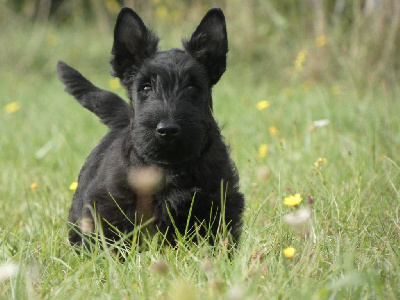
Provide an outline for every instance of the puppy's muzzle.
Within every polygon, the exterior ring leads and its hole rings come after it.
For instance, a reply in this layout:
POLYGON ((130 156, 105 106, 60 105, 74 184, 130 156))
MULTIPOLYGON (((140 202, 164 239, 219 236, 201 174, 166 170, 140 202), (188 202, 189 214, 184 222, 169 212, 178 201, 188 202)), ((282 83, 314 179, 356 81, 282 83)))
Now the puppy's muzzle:
POLYGON ((171 141, 173 140, 179 135, 180 131, 180 125, 174 122, 168 121, 162 121, 158 123, 156 130, 157 137, 165 141, 171 141))

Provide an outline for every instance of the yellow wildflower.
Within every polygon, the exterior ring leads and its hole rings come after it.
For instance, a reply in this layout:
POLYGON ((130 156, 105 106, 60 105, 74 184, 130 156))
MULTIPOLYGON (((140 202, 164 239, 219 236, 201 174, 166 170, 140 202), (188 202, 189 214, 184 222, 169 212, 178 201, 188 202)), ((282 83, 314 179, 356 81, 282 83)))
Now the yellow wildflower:
POLYGON ((301 50, 298 54, 295 60, 294 64, 295 70, 299 72, 303 70, 303 65, 306 59, 307 53, 307 51, 305 50, 301 50))
POLYGON ((35 182, 33 182, 30 186, 32 190, 37 190, 37 183, 35 182))
POLYGON ((49 34, 46 38, 46 42, 48 46, 52 47, 56 47, 59 43, 59 39, 58 35, 54 34, 49 34))
POLYGON ((105 3, 107 10, 113 14, 117 15, 121 8, 120 5, 117 0, 106 0, 106 3, 105 3))
POLYGON ((263 110, 269 107, 270 106, 270 102, 266 100, 261 100, 263 101, 259 101, 256 106, 258 110, 263 110))
POLYGON ((155 13, 158 20, 159 19, 163 19, 167 16, 168 12, 168 9, 164 6, 158 6, 156 9, 155 13))
POLYGON ((335 85, 331 86, 331 90, 330 88, 332 95, 333 95, 335 96, 340 94, 340 87, 338 85, 335 85))
POLYGON ((317 169, 321 168, 322 165, 327 163, 327 160, 324 156, 323 158, 319 157, 314 163, 314 165, 317 169))
POLYGON ((109 85, 112 90, 116 90, 120 88, 121 87, 120 83, 120 79, 118 78, 112 78, 111 80, 110 78, 109 85))
POLYGON ((17 102, 11 102, 7 104, 4 107, 4 111, 9 114, 11 114, 17 112, 20 108, 20 104, 17 102))
POLYGON ((283 255, 287 258, 292 258, 294 256, 295 252, 296 251, 294 247, 288 247, 284 249, 283 250, 283 255))
POLYGON ((317 37, 316 40, 316 45, 319 47, 324 47, 327 43, 327 39, 325 35, 321 35, 317 37))
POLYGON ((259 146, 258 153, 259 157, 261 158, 265 158, 267 155, 268 150, 268 146, 266 144, 262 144, 259 146))
POLYGON ((293 195, 291 195, 289 196, 284 198, 284 205, 291 206, 298 206, 301 202, 304 199, 299 195, 301 194, 297 193, 293 195))
POLYGON ((69 189, 75 191, 76 190, 78 186, 78 182, 72 182, 69 187, 69 189))
POLYGON ((276 127, 272 126, 270 126, 269 129, 269 133, 274 136, 278 135, 279 133, 278 129, 276 127))

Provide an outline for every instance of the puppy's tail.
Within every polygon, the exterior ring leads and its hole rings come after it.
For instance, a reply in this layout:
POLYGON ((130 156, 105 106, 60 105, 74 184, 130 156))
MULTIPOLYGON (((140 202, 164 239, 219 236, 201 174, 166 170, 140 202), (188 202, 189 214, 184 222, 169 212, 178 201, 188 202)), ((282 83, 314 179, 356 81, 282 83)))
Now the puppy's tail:
POLYGON ((57 65, 57 71, 60 79, 66 87, 66 91, 70 94, 83 106, 98 116, 102 122, 111 129, 125 127, 129 125, 129 105, 117 95, 111 92, 100 89, 95 86, 77 71, 62 61, 59 61, 57 65))

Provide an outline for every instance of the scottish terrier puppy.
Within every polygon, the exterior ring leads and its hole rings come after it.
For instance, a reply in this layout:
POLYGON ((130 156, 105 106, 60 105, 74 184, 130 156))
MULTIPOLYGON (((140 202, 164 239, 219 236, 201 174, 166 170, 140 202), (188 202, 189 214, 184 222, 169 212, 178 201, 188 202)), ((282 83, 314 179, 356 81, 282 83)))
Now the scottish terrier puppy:
POLYGON ((146 27, 141 18, 130 8, 122 8, 115 25, 111 64, 114 76, 119 78, 130 100, 129 104, 113 93, 97 88, 77 71, 60 61, 57 68, 60 79, 66 86, 66 91, 76 98, 80 104, 94 113, 110 130, 88 157, 79 175, 78 185, 69 214, 70 230, 69 237, 70 243, 81 245, 83 236, 96 233, 100 227, 105 237, 112 242, 133 231, 136 226, 145 222, 156 231, 160 232, 168 243, 175 245, 177 236, 194 231, 205 237, 212 243, 222 223, 229 230, 236 243, 240 238, 244 200, 243 195, 239 192, 237 171, 212 113, 212 89, 225 71, 228 48, 224 14, 220 9, 210 9, 189 40, 183 40, 184 50, 174 49, 158 52, 158 37, 146 27))

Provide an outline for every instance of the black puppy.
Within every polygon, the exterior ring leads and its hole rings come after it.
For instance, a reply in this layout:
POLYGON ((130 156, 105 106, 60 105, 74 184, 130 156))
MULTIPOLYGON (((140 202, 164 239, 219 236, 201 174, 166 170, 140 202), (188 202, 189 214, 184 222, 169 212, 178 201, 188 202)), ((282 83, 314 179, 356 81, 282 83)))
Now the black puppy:
POLYGON ((228 49, 225 19, 221 9, 211 9, 205 16, 189 40, 183 41, 184 50, 174 49, 167 51, 157 51, 158 39, 144 24, 140 17, 130 8, 122 8, 115 25, 111 64, 114 76, 118 77, 126 89, 130 100, 130 105, 114 94, 97 88, 75 70, 60 61, 57 66, 59 77, 66 86, 66 91, 72 95, 85 107, 97 115, 110 129, 108 133, 91 153, 81 170, 68 221, 73 225, 69 235, 70 243, 82 244, 82 233, 87 234, 95 232, 95 220, 99 219, 105 236, 108 240, 118 240, 121 233, 133 232, 136 224, 151 219, 154 228, 162 233, 170 244, 174 244, 177 235, 196 228, 203 237, 207 235, 207 228, 211 229, 211 236, 207 236, 212 244, 221 224, 225 224, 236 242, 240 237, 244 199, 238 188, 238 175, 234 164, 231 160, 219 128, 212 114, 212 86, 218 82, 226 68, 226 56, 228 49))

